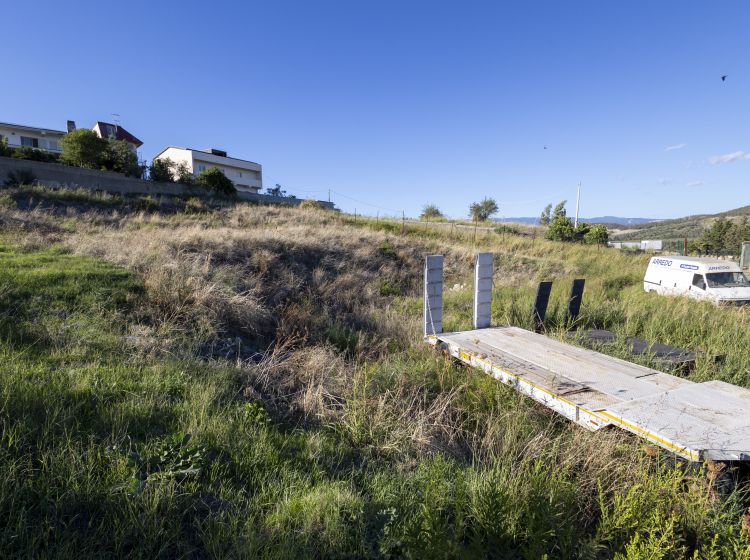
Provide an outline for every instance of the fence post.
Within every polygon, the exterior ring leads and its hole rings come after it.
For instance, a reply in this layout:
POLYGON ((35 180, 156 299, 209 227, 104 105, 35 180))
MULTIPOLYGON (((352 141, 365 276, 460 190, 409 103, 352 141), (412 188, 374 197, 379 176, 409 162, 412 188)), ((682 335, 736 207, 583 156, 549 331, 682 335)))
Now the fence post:
POLYGON ((488 328, 491 324, 492 281, 493 275, 493 253, 479 253, 476 258, 475 264, 474 285, 474 313, 473 324, 475 329, 488 328))
POLYGON ((425 336, 435 335, 442 332, 443 294, 443 265, 444 257, 441 255, 430 255, 425 258, 424 277, 424 315, 423 319, 424 327, 423 331, 425 336))

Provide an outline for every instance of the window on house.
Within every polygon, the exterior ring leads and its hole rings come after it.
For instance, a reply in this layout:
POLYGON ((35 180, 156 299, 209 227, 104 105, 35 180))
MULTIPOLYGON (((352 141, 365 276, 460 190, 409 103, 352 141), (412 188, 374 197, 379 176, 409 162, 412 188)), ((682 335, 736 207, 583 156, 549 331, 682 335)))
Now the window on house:
POLYGON ((59 151, 59 145, 58 141, 54 140, 49 140, 48 143, 48 149, 52 150, 53 151, 59 151))
POLYGON ((38 148, 39 146, 39 142, 37 138, 34 138, 22 136, 20 137, 21 141, 21 145, 27 147, 38 148))
POLYGON ((205 171, 206 171, 206 166, 202 164, 198 164, 197 168, 199 173, 205 171))

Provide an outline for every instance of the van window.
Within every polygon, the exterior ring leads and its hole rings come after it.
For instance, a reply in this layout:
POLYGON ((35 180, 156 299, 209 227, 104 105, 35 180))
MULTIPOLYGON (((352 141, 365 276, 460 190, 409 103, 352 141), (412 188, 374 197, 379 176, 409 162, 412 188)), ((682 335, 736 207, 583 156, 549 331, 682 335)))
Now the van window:
POLYGON ((750 286, 750 283, 743 273, 739 272, 721 272, 719 273, 708 273, 706 276, 709 287, 713 288, 730 287, 743 287, 750 286))
POLYGON ((694 274, 693 278, 692 285, 701 289, 704 290, 706 289, 706 284, 702 274, 694 274))

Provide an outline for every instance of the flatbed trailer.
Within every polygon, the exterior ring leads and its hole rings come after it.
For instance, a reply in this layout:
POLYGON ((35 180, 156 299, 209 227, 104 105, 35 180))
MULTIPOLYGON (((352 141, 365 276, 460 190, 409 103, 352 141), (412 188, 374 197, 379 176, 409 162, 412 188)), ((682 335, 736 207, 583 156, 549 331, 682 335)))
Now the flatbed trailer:
POLYGON ((492 256, 488 252, 478 255, 475 271, 474 310, 474 330, 449 333, 442 333, 442 256, 428 256, 425 262, 425 282, 424 333, 426 342, 445 351, 468 366, 478 368, 563 416, 592 431, 616 425, 689 461, 750 461, 750 390, 720 381, 698 383, 513 326, 490 327, 492 256))

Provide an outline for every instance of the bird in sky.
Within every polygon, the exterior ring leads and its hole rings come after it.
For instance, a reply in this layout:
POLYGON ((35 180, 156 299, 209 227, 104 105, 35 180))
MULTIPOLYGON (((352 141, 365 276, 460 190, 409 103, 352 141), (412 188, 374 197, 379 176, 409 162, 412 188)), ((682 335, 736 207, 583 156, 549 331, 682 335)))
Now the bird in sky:
POLYGON ((727 75, 722 75, 721 78, 722 82, 725 82, 727 77, 729 76, 727 75))
POLYGON ((544 150, 547 150, 548 148, 545 144, 544 146, 544 150))

